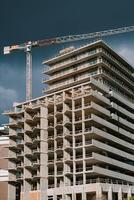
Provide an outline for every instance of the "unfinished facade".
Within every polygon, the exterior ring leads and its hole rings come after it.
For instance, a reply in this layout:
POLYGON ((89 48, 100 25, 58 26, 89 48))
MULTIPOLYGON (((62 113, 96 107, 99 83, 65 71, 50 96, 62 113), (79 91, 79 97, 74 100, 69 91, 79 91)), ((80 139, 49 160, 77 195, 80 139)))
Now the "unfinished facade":
POLYGON ((134 194, 134 122, 134 78, 132 75, 134 72, 134 68, 130 65, 102 41, 98 41, 91 44, 86 45, 77 49, 70 48, 60 52, 56 57, 44 62, 48 67, 43 72, 49 76, 43 82, 48 84, 45 96, 26 102, 16 105, 12 111, 4 112, 10 117, 9 124, 10 129, 9 132, 10 141, 9 150, 9 200, 21 199, 22 200, 121 200, 125 198, 130 197, 134 194))

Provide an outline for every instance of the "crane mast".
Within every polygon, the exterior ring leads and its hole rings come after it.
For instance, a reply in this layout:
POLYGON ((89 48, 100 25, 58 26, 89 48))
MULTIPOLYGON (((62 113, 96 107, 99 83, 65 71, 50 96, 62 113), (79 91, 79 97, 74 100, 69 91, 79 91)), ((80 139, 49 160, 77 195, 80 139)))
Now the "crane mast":
POLYGON ((75 35, 71 35, 60 37, 53 38, 49 39, 40 40, 27 42, 19 45, 15 45, 4 47, 4 54, 8 54, 12 52, 13 51, 22 50, 26 52, 26 99, 27 101, 31 99, 32 99, 32 48, 35 47, 39 47, 51 45, 63 43, 76 41, 81 40, 91 39, 96 38, 118 34, 130 32, 133 32, 134 30, 134 26, 130 26, 126 27, 120 28, 108 30, 97 32, 92 33, 75 35))
POLYGON ((31 99, 32 99, 32 58, 31 45, 29 45, 31 44, 27 45, 26 52, 26 99, 27 101, 31 99))

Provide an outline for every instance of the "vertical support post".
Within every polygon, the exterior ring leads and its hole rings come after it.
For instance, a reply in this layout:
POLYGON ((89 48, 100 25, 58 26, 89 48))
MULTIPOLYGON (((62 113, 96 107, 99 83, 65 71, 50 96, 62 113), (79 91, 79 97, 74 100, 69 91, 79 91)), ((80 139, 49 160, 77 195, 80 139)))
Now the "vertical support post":
POLYGON ((102 200, 102 188, 100 183, 96 183, 96 200, 102 200))
POLYGON ((122 188, 120 186, 118 193, 118 200, 122 200, 122 188))
POLYGON ((110 186, 108 192, 108 200, 112 200, 112 186, 110 186))
POLYGON ((132 196, 132 195, 131 191, 132 193, 131 188, 129 185, 128 195, 127 193, 127 197, 129 200, 132 196))
POLYGON ((32 99, 32 57, 31 48, 31 44, 29 44, 28 46, 27 44, 26 51, 26 99, 27 101, 31 99, 32 99))

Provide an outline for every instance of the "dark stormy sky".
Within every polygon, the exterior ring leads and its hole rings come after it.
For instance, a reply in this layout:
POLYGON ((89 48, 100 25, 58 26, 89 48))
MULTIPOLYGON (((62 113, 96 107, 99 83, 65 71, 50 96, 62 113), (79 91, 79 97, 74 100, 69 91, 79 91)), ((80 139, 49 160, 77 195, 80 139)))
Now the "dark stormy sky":
MULTIPOLYGON (((25 100, 25 52, 18 52, 3 56, 2 52, 3 46, 7 46, 13 44, 19 44, 31 40, 35 40, 73 34, 87 33, 121 27, 134 25, 134 0, 37 0, 0 0, 0 124, 6 123, 8 119, 1 115, 4 110, 11 108, 14 101, 20 102, 25 100)), ((84 41, 59 45, 33 49, 33 97, 42 96, 43 83, 42 85, 41 81, 43 77, 42 72, 43 67, 42 65, 42 61, 57 54, 59 50, 71 45, 78 45, 86 44, 90 41, 88 40, 84 41)), ((119 53, 127 59, 130 63, 134 65, 134 32, 132 33, 122 34, 104 38, 105 41, 110 45, 119 53)))

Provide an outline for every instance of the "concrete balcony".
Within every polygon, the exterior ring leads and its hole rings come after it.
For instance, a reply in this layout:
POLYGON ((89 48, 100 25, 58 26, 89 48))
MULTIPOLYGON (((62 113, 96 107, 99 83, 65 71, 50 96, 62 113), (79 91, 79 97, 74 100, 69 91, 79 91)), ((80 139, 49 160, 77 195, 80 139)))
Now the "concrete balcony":
POLYGON ((132 109, 134 112, 134 105, 129 99, 125 98, 125 95, 124 97, 120 95, 119 94, 112 91, 109 92, 109 97, 115 100, 115 101, 119 101, 120 103, 124 104, 126 108, 127 108, 131 111, 132 109))
POLYGON ((65 157, 64 161, 66 162, 64 163, 69 163, 69 164, 73 162, 73 156, 67 156, 68 157, 65 157))
POLYGON ((75 108, 75 110, 81 109, 82 107, 82 105, 76 105, 75 108))
POLYGON ((36 180, 36 179, 40 179, 41 176, 39 172, 34 174, 33 173, 32 178, 36 180))
POLYGON ((64 115, 63 114, 63 110, 61 109, 62 110, 57 110, 55 115, 56 117, 64 115))
POLYGON ((17 151, 18 148, 16 142, 12 143, 10 143, 8 147, 10 150, 17 151))
POLYGON ((55 174, 54 171, 50 171, 52 172, 48 172, 48 177, 54 177, 55 174))
POLYGON ((17 136, 23 136, 24 134, 24 129, 23 129, 19 128, 21 129, 16 129, 16 132, 17 136))
POLYGON ((10 127, 8 128, 14 128, 12 129, 19 128, 19 126, 16 120, 13 120, 8 123, 3 125, 8 126, 10 127))
POLYGON ((26 140, 25 143, 26 146, 31 147, 33 146, 33 140, 30 138, 26 140))
POLYGON ((80 147, 84 146, 83 145, 83 143, 81 142, 76 142, 75 144, 75 148, 80 147))
POLYGON ((90 97, 91 99, 92 100, 96 103, 101 104, 103 106, 110 106, 110 100, 106 97, 97 92, 98 91, 91 90, 90 96, 92 97, 90 97))
POLYGON ((16 140, 18 137, 18 135, 14 132, 10 132, 9 134, 9 138, 13 139, 11 140, 16 140))
POLYGON ((124 84, 122 88, 122 81, 120 81, 117 79, 115 79, 115 77, 110 75, 110 73, 108 73, 104 71, 103 71, 101 75, 102 76, 109 81, 115 84, 117 84, 120 89, 122 89, 122 91, 125 90, 125 94, 126 93, 133 96, 134 98, 133 90, 131 90, 128 86, 127 88, 124 84))
POLYGON ((20 163, 16 164, 17 169, 22 170, 24 167, 24 163, 20 163))
POLYGON ((48 147, 48 153, 54 152, 54 147, 48 147))
POLYGON ((48 159, 48 165, 54 165, 54 159, 48 159))
POLYGON ((112 158, 102 155, 93 152, 92 155, 92 157, 89 157, 88 162, 88 163, 90 162, 92 164, 97 164, 102 163, 100 164, 104 163, 106 166, 106 164, 117 167, 126 171, 126 172, 133 173, 134 171, 134 166, 125 163, 112 158))
POLYGON ((54 138, 54 135, 49 135, 48 138, 48 140, 52 140, 53 142, 54 138))
POLYGON ((82 134, 82 130, 80 129, 75 131, 75 135, 81 135, 82 134))
POLYGON ((73 169, 67 169, 69 170, 65 170, 64 173, 66 175, 72 175, 73 173, 73 169))
POLYGON ((25 132, 26 134, 30 135, 34 132, 33 131, 32 127, 25 127, 25 132))
POLYGON ((93 77, 97 75, 95 74, 86 74, 88 75, 84 75, 80 77, 79 76, 76 80, 70 79, 72 80, 62 81, 64 82, 57 85, 51 86, 44 90, 46 91, 43 91, 49 93, 47 94, 54 92, 58 90, 60 90, 70 87, 80 84, 84 83, 88 81, 91 86, 92 84, 93 89, 96 90, 96 89, 101 92, 104 93, 108 93, 109 91, 108 87, 107 87, 102 83, 100 81, 96 81, 93 77))
POLYGON ((76 173, 81 173, 79 174, 83 173, 83 168, 76 168, 75 174, 76 173))
POLYGON ((72 124, 72 120, 71 119, 67 119, 65 120, 64 121, 64 126, 71 126, 72 124))
POLYGON ((34 137, 36 138, 32 138, 34 139, 32 140, 34 145, 38 145, 41 141, 41 138, 39 137, 34 137))
POLYGON ((84 133, 84 134, 88 134, 92 133, 92 130, 90 126, 89 128, 85 128, 84 133))
POLYGON ((89 119, 91 127, 92 126, 98 127, 96 128, 102 127, 110 129, 115 132, 118 132, 118 127, 112 123, 108 121, 107 121, 104 119, 93 114, 91 114, 91 118, 89 119))
POLYGON ((64 102, 70 104, 72 104, 72 95, 71 94, 69 95, 65 94, 65 97, 64 102))
MULTIPOLYGON (((121 80, 125 82, 131 86, 134 84, 134 82, 127 78, 129 75, 127 76, 124 75, 121 70, 116 67, 113 67, 109 62, 104 59, 103 61, 105 66, 111 71, 113 72, 111 73, 115 72, 114 73, 119 75, 117 76, 119 76, 121 80)), ((110 61, 111 63, 111 58, 110 61)))
POLYGON ((12 167, 8 167, 8 171, 12 173, 16 173, 17 169, 16 170, 16 166, 10 166, 12 167))
POLYGON ((68 77, 76 75, 80 73, 85 72, 90 69, 91 70, 93 68, 98 67, 96 66, 100 63, 96 60, 92 61, 87 61, 87 63, 85 64, 80 64, 74 68, 73 69, 69 69, 65 74, 65 72, 61 73, 60 72, 56 75, 54 75, 50 77, 46 80, 43 80, 43 83, 51 84, 57 81, 59 81, 63 79, 68 78, 68 77))
POLYGON ((18 125, 23 126, 24 126, 24 118, 18 118, 17 121, 18 125))
POLYGON ((88 105, 86 104, 84 108, 85 111, 88 110, 92 113, 93 113, 99 116, 110 117, 111 117, 110 112, 110 111, 99 105, 93 102, 92 102, 88 105))
POLYGON ((34 125, 35 124, 32 117, 27 117, 25 120, 26 123, 30 125, 34 125))
POLYGON ((22 159, 24 156, 24 152, 22 151, 18 153, 16 153, 16 157, 19 159, 22 159))
POLYGON ((40 168, 39 167, 41 164, 39 160, 38 161, 34 161, 33 160, 32 165, 34 169, 40 168))
POLYGON ((98 91, 103 93, 104 94, 108 94, 109 92, 109 88, 101 82, 96 80, 92 77, 90 77, 90 85, 92 86, 93 90, 96 90, 97 88, 98 91))
POLYGON ((54 128, 54 123, 49 123, 48 126, 48 130, 53 130, 54 128))
POLYGON ((17 183, 18 182, 22 182, 23 180, 23 175, 20 175, 16 176, 17 183))
POLYGON ((18 161, 18 157, 17 159, 16 154, 12 155, 7 156, 9 157, 4 157, 4 159, 7 159, 12 162, 15 163, 18 161))
POLYGON ((40 149, 34 149, 33 151, 33 155, 37 155, 41 154, 41 153, 40 149))
POLYGON ((32 128, 32 131, 35 133, 39 132, 41 129, 41 128, 40 124, 38 124, 32 128))
POLYGON ((73 144, 68 144, 70 143, 66 144, 65 143, 64 147, 67 151, 68 148, 68 150, 73 148, 73 144))
POLYGON ((76 118, 75 116, 75 123, 82 121, 82 117, 81 116, 77 116, 76 118))
POLYGON ((36 122, 40 121, 41 115, 42 114, 38 113, 34 115, 33 120, 35 122, 36 122))
POLYGON ((68 131, 64 133, 64 137, 67 138, 72 138, 72 131, 68 131))
POLYGON ((83 160, 83 155, 76 155, 75 158, 75 160, 83 160))
POLYGON ((11 117, 15 117, 22 116, 24 112, 24 109, 22 108, 18 109, 14 110, 16 109, 10 110, 3 111, 5 112, 2 114, 7 115, 11 117))
POLYGON ((56 160, 57 163, 63 163, 63 158, 62 157, 58 157, 56 160))
POLYGON ((92 144, 92 140, 86 140, 85 142, 85 146, 87 146, 92 144))
POLYGON ((53 119, 54 117, 54 112, 50 112, 52 113, 48 113, 48 119, 53 119))
POLYGON ((70 59, 67 61, 61 62, 63 63, 58 63, 58 64, 52 67, 50 67, 46 70, 43 71, 43 73, 50 75, 56 71, 58 70, 58 71, 64 68, 65 67, 70 67, 72 65, 77 64, 81 62, 83 62, 90 58, 91 59, 97 56, 98 54, 99 53, 95 52, 92 54, 88 53, 82 55, 84 56, 77 56, 77 60, 76 58, 72 59, 70 59))
MULTIPOLYGON (((125 66, 120 63, 122 62, 120 62, 112 56, 107 52, 104 50, 103 49, 101 53, 105 56, 106 56, 107 59, 111 62, 112 60, 113 65, 117 65, 115 66, 121 70, 121 71, 124 70, 125 70, 129 77, 131 73, 130 72, 125 66)), ((104 62, 107 64, 109 64, 109 62, 104 62)), ((117 72, 116 71, 116 73, 117 73, 117 72)), ((131 82, 131 84, 132 84, 132 83, 131 82)))
POLYGON ((119 172, 117 172, 104 168, 96 166, 93 166, 93 172, 102 176, 105 176, 113 178, 118 179, 125 181, 134 183, 134 177, 132 176, 126 175, 119 172))
POLYGON ((62 145, 58 145, 56 148, 56 153, 58 151, 62 151, 63 149, 63 143, 62 145))
POLYGON ((53 184, 49 184, 48 187, 48 189, 51 189, 55 187, 55 185, 53 184))
POLYGON ((31 159, 31 158, 35 157, 33 156, 33 152, 31 151, 29 151, 25 153, 25 155, 26 157, 31 159))
POLYGON ((10 183, 14 183, 18 180, 16 180, 16 176, 9 176, 8 181, 10 183))
POLYGON ((83 180, 78 180, 80 181, 76 181, 75 184, 78 185, 83 185, 83 180))
POLYGON ((112 113, 111 115, 112 119, 116 121, 118 125, 119 124, 122 126, 120 127, 124 127, 124 128, 129 130, 130 131, 134 131, 134 124, 126 120, 121 117, 117 116, 117 115, 112 113))
POLYGON ((56 176, 59 176, 57 177, 62 176, 64 175, 64 174, 63 170, 61 171, 57 171, 56 176))
POLYGON ((57 134, 56 135, 56 140, 57 140, 61 138, 63 138, 63 133, 59 133, 57 134))
POLYGON ((62 104, 63 102, 63 97, 59 97, 57 98, 56 99, 55 104, 58 105, 62 104))
POLYGON ((111 102, 111 105, 112 109, 117 110, 115 111, 121 114, 119 115, 126 116, 126 118, 128 118, 132 120, 134 120, 134 114, 123 107, 120 106, 113 102, 111 102))
POLYGON ((109 145, 93 139, 92 142, 92 144, 90 146, 92 150, 98 150, 96 149, 100 150, 101 148, 101 150, 109 152, 118 156, 126 159, 134 161, 134 155, 127 153, 124 151, 118 149, 109 145))
POLYGON ((125 148, 127 152, 128 148, 129 150, 134 151, 134 145, 117 137, 110 134, 97 128, 93 127, 92 126, 91 133, 95 133, 94 134, 93 138, 96 139, 100 140, 102 141, 107 139, 107 141, 108 139, 110 143, 112 143, 116 144, 120 146, 121 144, 123 151, 125 148))

